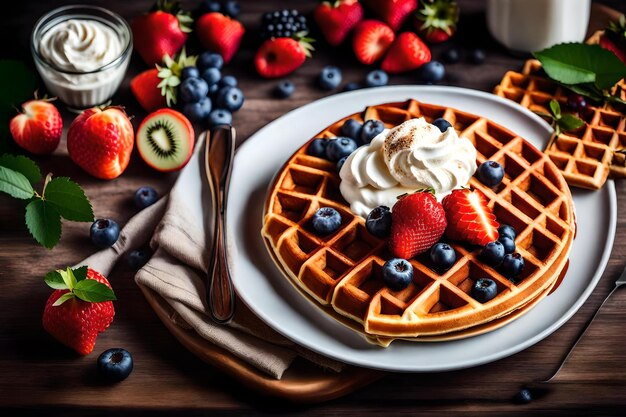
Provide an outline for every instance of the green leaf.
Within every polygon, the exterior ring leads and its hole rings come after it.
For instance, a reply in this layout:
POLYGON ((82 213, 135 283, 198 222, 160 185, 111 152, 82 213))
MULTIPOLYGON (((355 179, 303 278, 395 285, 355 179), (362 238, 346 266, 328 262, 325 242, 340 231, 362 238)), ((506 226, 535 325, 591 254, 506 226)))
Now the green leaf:
POLYGON ((60 272, 55 270, 49 272, 44 276, 44 280, 46 284, 50 287, 54 289, 68 289, 68 288, 60 272))
POLYGON ((603 95, 597 92, 595 87, 591 84, 581 84, 579 85, 566 85, 566 87, 575 93, 581 95, 588 97, 596 101, 603 101, 604 99, 603 95))
POLYGON ((77 282, 79 282, 87 278, 88 267, 86 266, 82 266, 80 267, 72 270, 77 282))
POLYGON ((570 113, 565 113, 562 117, 558 122, 558 125, 565 131, 573 131, 581 127, 584 123, 584 121, 570 113))
POLYGON ((53 307, 59 306, 70 299, 75 297, 75 294, 71 292, 67 292, 57 299, 52 305, 53 307))
POLYGON ((92 207, 84 192, 80 186, 66 177, 57 177, 48 182, 45 188, 45 193, 43 197, 46 202, 56 209, 59 214, 67 220, 89 222, 94 221, 94 215, 92 207))
POLYGON ((41 177, 40 169, 34 161, 22 155, 15 155, 5 154, 0 157, 0 165, 20 173, 26 177, 32 185, 40 181, 41 177))
POLYGON ((549 102, 549 106, 552 112, 552 113, 556 119, 560 119, 561 117, 561 111, 559 102, 555 99, 553 99, 549 102))
POLYGON ((611 52, 597 45, 592 45, 581 43, 563 43, 534 53, 535 57, 541 62, 543 68, 549 77, 559 82, 569 85, 592 83, 600 89, 609 89, 620 80, 626 76, 626 66, 611 52))
POLYGON ((73 270, 68 266, 66 269, 66 273, 69 280, 69 282, 68 286, 70 290, 73 290, 76 286, 78 281, 74 275, 73 270))
POLYGON ((33 237, 43 246, 49 249, 53 248, 59 241, 61 234, 61 219, 60 215, 53 206, 40 199, 35 199, 26 206, 26 224, 33 237))
POLYGON ((114 292, 106 285, 94 280, 88 279, 79 281, 74 290, 75 295, 81 300, 89 302, 101 302, 105 301, 116 300, 114 292))
POLYGON ((27 177, 20 173, 4 166, 0 166, 0 192, 4 192, 15 198, 22 199, 28 199, 34 196, 34 190, 27 177))

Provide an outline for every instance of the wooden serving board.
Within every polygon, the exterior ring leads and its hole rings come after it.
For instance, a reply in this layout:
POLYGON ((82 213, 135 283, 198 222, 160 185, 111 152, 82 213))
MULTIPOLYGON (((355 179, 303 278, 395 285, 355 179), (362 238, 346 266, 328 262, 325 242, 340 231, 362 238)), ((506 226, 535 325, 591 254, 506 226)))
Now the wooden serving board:
POLYGON ((289 368, 280 380, 274 378, 260 371, 223 349, 209 342, 198 335, 195 331, 186 329, 174 324, 170 318, 172 309, 165 300, 155 292, 143 286, 139 285, 146 299, 166 327, 181 344, 199 358, 219 370, 231 376, 246 386, 267 395, 286 399, 298 403, 312 403, 325 401, 343 396, 385 376, 384 372, 366 369, 352 366, 348 366, 340 372, 328 371, 304 360, 299 361, 289 368))

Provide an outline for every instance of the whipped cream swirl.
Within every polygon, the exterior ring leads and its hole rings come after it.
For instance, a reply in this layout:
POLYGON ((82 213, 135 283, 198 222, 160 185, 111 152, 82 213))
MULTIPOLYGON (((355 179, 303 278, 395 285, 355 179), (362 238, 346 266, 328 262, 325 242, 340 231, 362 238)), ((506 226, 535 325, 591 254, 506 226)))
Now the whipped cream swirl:
POLYGON ((123 46, 118 34, 110 27, 105 24, 95 20, 75 19, 70 19, 54 26, 43 35, 39 44, 39 53, 47 62, 64 71, 81 72, 88 72, 96 70, 110 63, 120 56, 123 46))
POLYGON ((438 199, 442 199, 454 189, 466 185, 476 169, 476 150, 468 139, 459 137, 453 128, 449 128, 443 133, 435 126, 429 123, 423 118, 409 120, 390 130, 385 130, 375 137, 370 144, 360 147, 347 158, 340 172, 341 181, 340 191, 355 214, 365 217, 374 208, 380 205, 393 206, 399 195, 425 188, 433 188, 438 199))

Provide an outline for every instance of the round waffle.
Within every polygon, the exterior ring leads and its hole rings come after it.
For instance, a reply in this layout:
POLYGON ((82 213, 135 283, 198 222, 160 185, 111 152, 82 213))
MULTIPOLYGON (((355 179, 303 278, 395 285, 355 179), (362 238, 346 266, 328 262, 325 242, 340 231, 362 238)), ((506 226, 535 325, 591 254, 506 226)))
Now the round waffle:
POLYGON ((447 119, 461 135, 469 139, 477 149, 477 163, 495 159, 505 168, 505 178, 498 187, 491 189, 472 178, 470 186, 481 190, 488 198, 490 207, 500 222, 512 225, 517 230, 516 247, 525 260, 525 268, 515 283, 479 260, 477 247, 451 242, 457 254, 456 264, 443 274, 435 273, 424 254, 410 260, 414 268, 413 282, 405 289, 397 292, 389 289, 382 282, 382 266, 391 256, 385 239, 379 239, 367 232, 364 219, 353 214, 339 191, 340 180, 334 163, 307 154, 308 143, 299 149, 280 170, 270 188, 266 203, 262 233, 273 257, 294 284, 325 311, 367 335, 370 341, 385 345, 397 338, 423 340, 430 338, 436 340, 445 335, 455 338, 477 334, 467 329, 493 329, 487 323, 499 321, 518 310, 525 311, 548 292, 565 266, 572 244, 575 227, 572 197, 566 182, 553 162, 524 139, 487 119, 454 109, 411 101, 369 107, 362 113, 349 116, 329 126, 314 137, 332 138, 340 135, 340 128, 348 117, 358 120, 379 119, 389 128, 412 118, 423 117, 430 122, 439 117, 447 119), (333 207, 342 214, 342 224, 337 232, 325 237, 317 236, 309 223, 313 214, 321 206, 333 207), (488 277, 498 285, 498 296, 483 304, 473 299, 469 294, 475 280, 488 277))

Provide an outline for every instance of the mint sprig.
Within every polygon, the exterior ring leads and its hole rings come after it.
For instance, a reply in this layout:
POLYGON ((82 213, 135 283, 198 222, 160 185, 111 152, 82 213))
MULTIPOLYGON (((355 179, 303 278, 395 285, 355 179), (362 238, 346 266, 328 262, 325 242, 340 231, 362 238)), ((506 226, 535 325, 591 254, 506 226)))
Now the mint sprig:
POLYGON ((584 125, 584 121, 571 113, 562 113, 559 102, 555 99, 552 99, 549 103, 550 113, 538 112, 537 110, 535 113, 548 120, 551 125, 554 129, 554 133, 545 149, 549 149, 554 141, 563 131, 568 132, 575 131, 584 125))
POLYGON ((581 43, 562 43, 532 54, 540 61, 546 74, 555 81, 576 93, 598 101, 606 101, 616 103, 626 104, 619 96, 612 94, 610 90, 617 82, 626 77, 626 65, 614 54, 598 45, 593 45, 581 43))
POLYGON ((70 291, 64 294, 56 300, 53 306, 59 306, 70 299, 75 298, 88 302, 100 302, 117 300, 113 290, 106 285, 95 280, 87 279, 87 267, 85 266, 75 269, 68 268, 65 270, 58 270, 47 273, 44 278, 45 283, 52 288, 56 290, 61 290, 66 289, 70 291))
POLYGON ((41 175, 39 168, 33 161, 26 157, 5 154, 0 157, 0 191, 18 199, 29 200, 26 209, 25 219, 28 230, 38 243, 51 250, 59 241, 61 236, 61 218, 73 221, 89 222, 94 220, 94 216, 92 206, 80 186, 66 177, 52 178, 52 174, 47 175, 40 195, 33 186, 40 181, 41 175))

